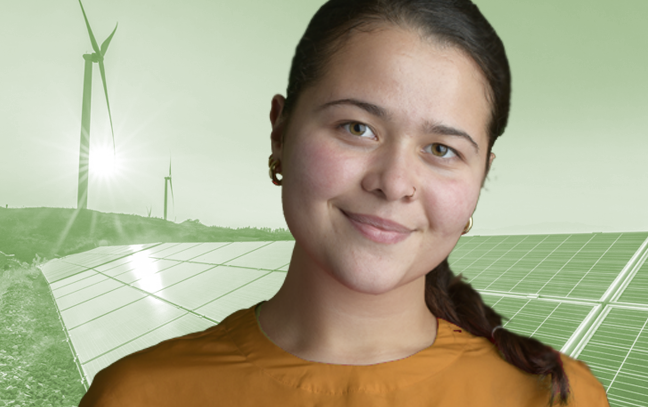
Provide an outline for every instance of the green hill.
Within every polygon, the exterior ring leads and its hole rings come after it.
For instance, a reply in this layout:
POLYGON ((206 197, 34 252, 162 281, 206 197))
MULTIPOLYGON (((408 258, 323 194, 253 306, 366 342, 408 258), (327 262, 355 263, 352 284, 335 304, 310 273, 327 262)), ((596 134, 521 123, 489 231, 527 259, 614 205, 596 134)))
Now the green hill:
POLYGON ((100 212, 92 210, 79 210, 63 208, 0 208, 0 251, 9 254, 14 254, 16 259, 25 262, 31 262, 37 255, 42 258, 50 259, 90 250, 98 246, 137 244, 160 242, 206 242, 268 240, 293 240, 292 235, 286 229, 273 230, 266 228, 259 229, 250 227, 235 229, 203 225, 198 220, 188 220, 179 224, 157 218, 150 218, 134 215, 100 212))

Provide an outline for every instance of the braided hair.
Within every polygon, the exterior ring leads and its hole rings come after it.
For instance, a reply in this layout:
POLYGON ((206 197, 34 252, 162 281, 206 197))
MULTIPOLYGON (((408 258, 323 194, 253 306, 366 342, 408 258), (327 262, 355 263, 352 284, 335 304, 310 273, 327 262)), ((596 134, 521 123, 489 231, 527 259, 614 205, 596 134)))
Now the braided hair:
POLYGON ((569 391, 568 380, 563 368, 559 352, 535 339, 519 335, 501 327, 502 323, 502 316, 484 303, 480 295, 465 279, 461 274, 456 277, 450 268, 446 258, 433 270, 426 275, 425 298, 427 306, 434 315, 461 327, 475 336, 488 338, 498 349, 502 357, 508 362, 526 372, 540 376, 543 381, 547 376, 551 375, 550 393, 550 405, 552 405, 557 396, 561 405, 567 404, 567 398, 569 391))

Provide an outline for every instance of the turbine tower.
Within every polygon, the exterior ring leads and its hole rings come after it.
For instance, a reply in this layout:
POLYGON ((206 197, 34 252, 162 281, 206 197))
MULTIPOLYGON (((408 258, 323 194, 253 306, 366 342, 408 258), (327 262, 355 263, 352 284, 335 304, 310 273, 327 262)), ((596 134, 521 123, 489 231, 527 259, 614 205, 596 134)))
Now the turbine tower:
POLYGON ((168 190, 168 186, 171 189, 172 201, 175 209, 174 198, 172 183, 171 162, 171 158, 170 160, 169 171, 169 175, 165 177, 164 176, 165 181, 164 200, 164 220, 167 220, 167 212, 168 190))
POLYGON ((99 66, 102 82, 107 105, 111 129, 113 145, 113 151, 115 151, 114 133, 111 113, 107 89, 105 70, 103 60, 108 47, 117 28, 117 24, 113 31, 99 48, 94 36, 81 1, 79 1, 94 53, 82 55, 85 61, 81 129, 81 135, 79 161, 79 171, 78 186, 77 209, 87 209, 89 165, 89 151, 90 145, 89 141, 90 131, 91 103, 92 77, 93 63, 97 63, 99 66))

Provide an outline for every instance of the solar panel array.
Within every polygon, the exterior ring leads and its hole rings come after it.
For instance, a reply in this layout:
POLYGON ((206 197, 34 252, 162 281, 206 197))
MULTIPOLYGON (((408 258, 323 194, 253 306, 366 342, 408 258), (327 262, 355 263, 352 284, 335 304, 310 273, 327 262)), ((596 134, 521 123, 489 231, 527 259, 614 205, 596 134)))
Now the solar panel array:
POLYGON ((507 329, 536 338, 571 356, 587 362, 594 374, 604 384, 611 405, 619 407, 648 407, 648 233, 595 233, 583 234, 508 236, 474 236, 461 238, 448 260, 455 274, 462 273, 473 286, 480 291, 485 302, 510 320, 503 324, 507 329))
POLYGON ((233 312, 269 298, 278 290, 285 277, 285 271, 278 270, 289 262, 294 242, 172 243, 142 246, 101 247, 88 252, 49 262, 43 266, 42 270, 52 289, 52 293, 83 373, 89 384, 98 371, 121 357, 169 338, 205 329, 219 322, 233 312))
MULTIPOLYGON (((595 375, 605 386, 612 406, 648 406, 648 233, 596 233, 594 234, 462 237, 449 259, 453 272, 462 274, 480 291, 485 302, 505 317, 507 329, 536 338, 569 355, 586 361, 595 375)), ((255 242, 186 243, 103 247, 47 263, 41 268, 50 285, 87 386, 99 370, 126 355, 166 339, 201 330, 218 323, 236 310, 249 307, 274 295, 283 282, 295 241, 255 242)))

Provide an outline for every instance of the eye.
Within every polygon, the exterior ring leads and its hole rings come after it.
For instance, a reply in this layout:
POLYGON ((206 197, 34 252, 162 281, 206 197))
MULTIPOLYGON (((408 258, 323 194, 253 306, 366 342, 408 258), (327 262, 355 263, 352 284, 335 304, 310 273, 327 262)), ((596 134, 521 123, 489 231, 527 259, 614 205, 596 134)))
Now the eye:
POLYGON ((442 144, 434 143, 432 144, 431 145, 431 153, 436 156, 438 157, 445 158, 453 158, 457 156, 457 154, 455 150, 449 147, 442 144))
POLYGON ((373 133, 370 128, 366 125, 362 123, 356 122, 351 122, 343 125, 342 127, 346 129, 349 133, 355 136, 367 136, 365 135, 373 136, 373 133))

